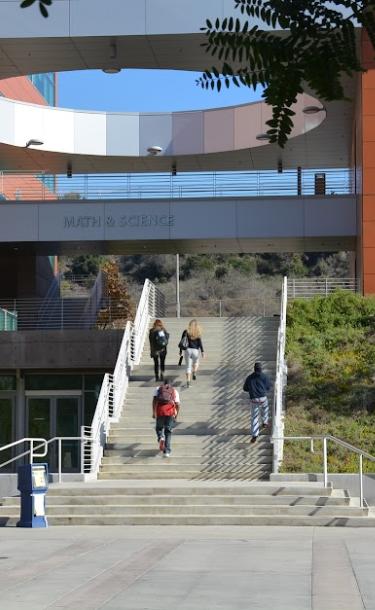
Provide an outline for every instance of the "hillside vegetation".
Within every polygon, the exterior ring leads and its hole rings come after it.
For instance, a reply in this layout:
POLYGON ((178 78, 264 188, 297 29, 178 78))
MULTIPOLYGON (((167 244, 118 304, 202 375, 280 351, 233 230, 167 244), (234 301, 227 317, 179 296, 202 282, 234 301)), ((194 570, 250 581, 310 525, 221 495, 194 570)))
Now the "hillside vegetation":
MULTIPOLYGON (((285 435, 307 435, 331 433, 375 455, 375 299, 338 291, 327 298, 316 298, 309 300, 296 300, 289 305, 287 329, 288 384, 285 435)), ((283 467, 284 471, 322 472, 321 443, 316 443, 316 451, 312 455, 308 441, 286 441, 283 467)), ((330 444, 329 469, 335 472, 352 472, 358 468, 358 456, 330 444)), ((368 471, 375 471, 375 464, 365 461, 364 468, 368 471)))

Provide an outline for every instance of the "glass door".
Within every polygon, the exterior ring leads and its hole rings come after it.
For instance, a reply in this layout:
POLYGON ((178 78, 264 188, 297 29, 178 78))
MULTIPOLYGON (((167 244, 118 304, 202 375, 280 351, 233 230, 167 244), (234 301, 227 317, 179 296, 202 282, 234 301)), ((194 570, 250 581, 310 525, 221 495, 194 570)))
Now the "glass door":
MULTIPOLYGON (((59 397, 55 399, 55 409, 56 413, 55 426, 55 432, 54 436, 61 437, 76 437, 80 436, 80 397, 59 397)), ((62 472, 77 472, 80 468, 80 443, 77 441, 64 441, 62 444, 62 472)))
MULTIPOLYGON (((0 447, 11 443, 14 439, 14 397, 0 397, 0 447)), ((0 464, 5 462, 12 458, 13 453, 11 448, 0 452, 0 464)), ((1 471, 3 472, 12 470, 12 464, 3 467, 1 471)))
MULTIPOLYGON (((80 437, 81 415, 81 396, 49 396, 47 397, 28 397, 28 435, 31 437, 37 437, 44 438, 48 440, 56 437, 80 437)), ((71 440, 73 441, 63 441, 61 449, 61 462, 62 472, 78 472, 80 469, 80 442, 71 440)), ((50 472, 58 472, 58 442, 56 441, 50 445, 47 457, 36 460, 48 462, 50 472)))
MULTIPOLYGON (((47 440, 52 437, 52 398, 37 397, 33 398, 29 397, 27 400, 28 408, 28 437, 36 437, 43 438, 47 440)), ((50 468, 52 456, 51 445, 49 448, 47 456, 43 458, 35 458, 35 462, 47 462, 50 468)))

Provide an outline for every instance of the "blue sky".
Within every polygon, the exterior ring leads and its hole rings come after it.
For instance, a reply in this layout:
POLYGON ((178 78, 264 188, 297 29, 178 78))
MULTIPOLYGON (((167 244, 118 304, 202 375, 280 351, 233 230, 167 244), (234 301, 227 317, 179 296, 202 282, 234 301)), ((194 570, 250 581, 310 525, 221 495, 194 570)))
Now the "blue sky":
POLYGON ((249 89, 232 87, 219 93, 203 90, 194 83, 196 79, 201 73, 158 70, 142 70, 128 69, 116 75, 108 75, 100 71, 81 71, 60 73, 59 78, 58 106, 81 109, 119 112, 123 111, 136 112, 192 110, 242 104, 260 99, 261 93, 255 93, 249 89))

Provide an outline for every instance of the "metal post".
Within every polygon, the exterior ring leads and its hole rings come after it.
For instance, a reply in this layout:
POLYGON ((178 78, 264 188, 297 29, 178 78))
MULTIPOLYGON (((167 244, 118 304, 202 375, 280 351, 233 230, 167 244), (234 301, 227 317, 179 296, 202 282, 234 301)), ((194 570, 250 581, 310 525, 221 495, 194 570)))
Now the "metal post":
POLYGON ((32 464, 33 462, 34 445, 34 443, 33 439, 31 439, 30 444, 30 459, 29 463, 32 464))
POLYGON ((361 453, 359 456, 359 475, 360 495, 360 508, 363 508, 363 456, 361 453))
POLYGON ((64 301, 62 297, 61 299, 61 330, 65 329, 64 328, 64 310, 63 305, 64 301))
POLYGON ((323 457, 324 483, 324 487, 328 487, 328 476, 327 457, 327 439, 325 436, 323 439, 323 457))
POLYGON ((222 315, 222 301, 220 298, 219 303, 219 316, 221 319, 222 315))
POLYGON ((81 474, 84 475, 84 460, 85 454, 84 456, 85 448, 85 439, 84 441, 85 434, 85 430, 84 426, 81 426, 81 439, 80 443, 81 451, 81 474))
POLYGON ((311 438, 310 445, 310 452, 313 453, 315 452, 314 447, 314 440, 315 439, 311 438))
POLYGON ((325 295, 327 298, 328 294, 328 280, 329 279, 325 278, 325 295))
POLYGON ((58 440, 58 482, 61 483, 62 481, 61 465, 62 449, 62 440, 60 437, 58 440))
POLYGON ((302 169, 299 165, 299 167, 297 167, 297 195, 300 196, 302 195, 302 169))
POLYGON ((176 257, 176 317, 179 318, 181 317, 180 298, 180 268, 179 259, 179 255, 177 252, 176 257))

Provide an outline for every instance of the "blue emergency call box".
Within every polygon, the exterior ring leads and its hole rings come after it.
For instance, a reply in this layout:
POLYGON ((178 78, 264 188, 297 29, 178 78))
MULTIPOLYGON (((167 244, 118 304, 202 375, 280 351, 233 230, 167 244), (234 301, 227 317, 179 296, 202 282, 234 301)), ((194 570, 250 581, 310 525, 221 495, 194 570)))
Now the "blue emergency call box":
POLYGON ((18 490, 20 491, 21 509, 20 519, 16 526, 21 527, 28 527, 43 528, 48 527, 47 519, 45 513, 45 495, 48 489, 48 464, 39 463, 20 466, 18 469, 18 490))

